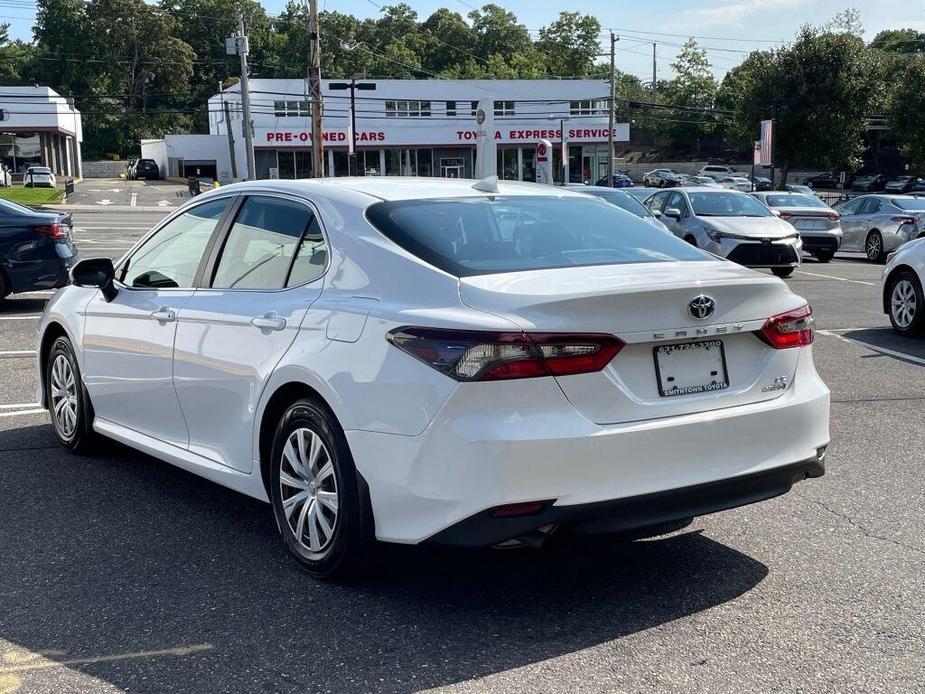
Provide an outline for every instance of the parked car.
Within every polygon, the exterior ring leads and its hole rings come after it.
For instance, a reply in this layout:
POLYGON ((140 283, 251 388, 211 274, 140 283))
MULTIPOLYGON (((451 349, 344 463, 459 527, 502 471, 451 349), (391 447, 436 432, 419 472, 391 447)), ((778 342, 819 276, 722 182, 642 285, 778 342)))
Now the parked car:
POLYGON ((744 175, 753 185, 753 191, 769 191, 773 189, 773 184, 770 178, 759 176, 744 175))
POLYGON ((136 164, 133 170, 133 178, 137 180, 143 179, 148 180, 153 179, 157 180, 161 177, 158 165, 153 159, 139 159, 136 164))
POLYGON ((864 192, 871 192, 884 190, 887 181, 887 177, 881 173, 876 175, 868 175, 855 178, 851 186, 852 190, 864 192))
POLYGON ((753 190, 753 184, 749 179, 742 176, 723 176, 716 179, 717 184, 722 188, 744 192, 749 192, 753 190))
POLYGON ((845 188, 849 188, 853 180, 853 175, 848 172, 825 172, 821 174, 804 179, 803 183, 808 186, 814 189, 837 189, 841 187, 841 176, 844 173, 845 177, 845 188))
POLYGON ((654 214, 638 199, 624 190, 601 186, 586 186, 573 184, 566 187, 573 190, 596 196, 642 219, 662 231, 672 233, 659 219, 659 215, 654 214))
POLYGON ((684 175, 682 179, 682 185, 687 186, 710 186, 719 187, 719 185, 714 178, 704 175, 684 175))
MULTIPOLYGON (((613 188, 622 188, 631 187, 635 184, 626 172, 617 171, 612 175, 613 183, 613 188)), ((598 186, 608 187, 608 177, 604 176, 597 181, 595 185, 598 186)))
POLYGON ((778 217, 749 194, 736 191, 704 187, 700 188, 658 192, 646 202, 651 211, 661 213, 660 219, 675 235, 700 248, 748 267, 769 268, 779 277, 787 277, 800 265, 802 245, 799 232, 778 217))
POLYGON ((138 159, 127 159, 125 167, 125 176, 126 180, 133 180, 135 177, 135 167, 137 163, 138 159))
POLYGON ((742 175, 730 166, 709 164, 702 167, 697 173, 698 176, 707 176, 716 178, 721 177, 742 175))
POLYGON ((923 295, 923 278, 925 278, 925 240, 918 239, 905 244, 898 251, 891 255, 882 274, 881 291, 883 311, 888 315, 894 330, 902 336, 920 336, 925 334, 925 295, 923 295))
POLYGON ((104 435, 270 504, 285 546, 305 570, 322 577, 342 576, 366 556, 369 541, 483 546, 537 543, 559 526, 586 533, 628 530, 643 536, 682 526, 697 516, 777 496, 802 479, 823 475, 830 394, 812 364, 813 321, 810 306, 781 283, 712 256, 584 194, 504 182, 379 177, 366 179, 263 181, 231 185, 195 198, 164 220, 119 261, 85 259, 72 269, 74 284, 51 297, 38 324, 39 395, 62 446, 84 452, 95 436, 104 435), (498 217, 513 218, 509 235, 498 233, 498 217))
POLYGON ((42 166, 29 166, 23 174, 23 187, 47 187, 54 188, 56 185, 55 177, 50 168, 42 166))
POLYGON ((669 169, 658 169, 645 173, 643 179, 643 185, 646 187, 656 187, 661 188, 678 186, 682 184, 683 180, 682 175, 669 169))
POLYGON ((840 214, 843 233, 842 250, 864 252, 870 262, 884 262, 888 254, 925 232, 925 198, 893 195, 863 195, 835 206, 835 210, 840 214))
POLYGON ((884 192, 901 194, 911 192, 918 179, 913 176, 898 176, 887 181, 884 187, 884 192))
POLYGON ((780 218, 788 222, 800 232, 804 251, 811 254, 823 263, 830 261, 840 246, 843 234, 840 223, 840 215, 816 196, 811 194, 772 191, 751 193, 754 197, 779 214, 780 218))
POLYGON ((799 193, 810 195, 815 195, 813 189, 806 185, 794 184, 786 184, 783 189, 788 192, 799 193))
POLYGON ((10 294, 63 287, 68 281, 68 271, 77 258, 77 249, 73 241, 71 215, 54 212, 40 212, 4 199, 0 199, 0 299, 10 294))

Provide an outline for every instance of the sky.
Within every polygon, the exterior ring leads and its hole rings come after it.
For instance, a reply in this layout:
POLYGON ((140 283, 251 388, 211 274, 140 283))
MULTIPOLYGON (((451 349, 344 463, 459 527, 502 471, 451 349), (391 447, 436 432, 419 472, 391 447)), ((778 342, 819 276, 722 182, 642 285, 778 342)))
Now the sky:
MULTIPOLYGON (((494 0, 498 4, 513 12, 528 29, 536 30, 554 20, 560 11, 580 9, 582 13, 595 15, 606 29, 613 29, 620 37, 617 53, 617 68, 651 81, 652 69, 652 42, 657 43, 657 79, 669 79, 672 74, 671 64, 685 39, 693 35, 706 50, 718 79, 750 51, 791 40, 802 24, 822 24, 839 12, 850 7, 860 9, 866 40, 871 40, 879 31, 889 28, 913 28, 925 32, 925 0, 857 0, 853 3, 845 0, 650 0, 583 0, 580 4, 539 0, 494 0)), ((0 0, 0 21, 9 23, 11 37, 29 40, 34 16, 34 0, 0 0)), ((362 18, 375 17, 386 0, 319 0, 320 8, 353 14, 362 18)), ((447 7, 464 15, 483 4, 482 0, 405 0, 423 20, 438 7, 447 7)), ((286 0, 262 0, 269 13, 280 12, 286 0)))

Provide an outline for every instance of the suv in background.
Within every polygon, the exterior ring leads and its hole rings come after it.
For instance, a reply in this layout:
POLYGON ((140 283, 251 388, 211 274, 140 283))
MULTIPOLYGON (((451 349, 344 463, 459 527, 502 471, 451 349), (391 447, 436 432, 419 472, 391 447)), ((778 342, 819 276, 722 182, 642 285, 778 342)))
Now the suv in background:
POLYGON ((742 174, 731 167, 723 165, 714 165, 710 164, 702 167, 696 174, 700 176, 709 176, 717 179, 728 176, 741 176, 742 174))
POLYGON ((145 179, 160 179, 160 172, 158 164, 152 159, 139 159, 132 170, 132 178, 136 180, 145 179))

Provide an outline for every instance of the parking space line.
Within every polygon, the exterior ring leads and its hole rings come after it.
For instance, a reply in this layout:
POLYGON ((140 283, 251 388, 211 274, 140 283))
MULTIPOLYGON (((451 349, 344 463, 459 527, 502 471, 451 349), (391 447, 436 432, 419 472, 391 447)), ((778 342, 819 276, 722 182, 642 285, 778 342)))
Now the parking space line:
POLYGON ((37 408, 36 409, 8 412, 0 412, 0 418, 29 415, 44 413, 48 413, 45 409, 37 408))
POLYGON ((834 337, 846 342, 855 344, 876 352, 902 360, 925 366, 925 359, 874 345, 827 330, 817 330, 818 334, 834 337))
POLYGON ((34 315, 12 316, 0 316, 0 321, 5 320, 11 321, 16 320, 38 320, 41 316, 39 313, 34 315))
POLYGON ((0 358, 7 357, 14 357, 12 358, 20 357, 33 356, 37 353, 36 350, 11 350, 7 351, 0 351, 0 358))
POLYGON ((863 281, 834 276, 818 273, 809 272, 802 270, 797 270, 795 273, 816 277, 839 281, 859 284, 867 286, 878 286, 877 283, 863 281))
POLYGON ((13 409, 32 408, 39 407, 40 403, 35 402, 31 403, 9 404, 0 405, 0 409, 13 409))

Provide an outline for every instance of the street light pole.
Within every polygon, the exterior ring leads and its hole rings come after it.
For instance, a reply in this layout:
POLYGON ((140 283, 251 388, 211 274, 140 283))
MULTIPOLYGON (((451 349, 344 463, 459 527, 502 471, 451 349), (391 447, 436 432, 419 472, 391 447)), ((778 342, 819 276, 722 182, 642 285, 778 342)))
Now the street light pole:
POLYGON ((608 150, 608 187, 614 187, 614 137, 615 115, 616 79, 615 52, 615 45, 619 38, 612 31, 610 34, 610 88, 609 111, 608 150))
POLYGON ((565 123, 570 120, 570 116, 566 115, 562 115, 550 114, 547 119, 555 121, 558 120, 560 125, 561 149, 560 156, 561 162, 561 166, 560 170, 562 178, 562 185, 566 185, 569 182, 568 177, 569 172, 567 138, 565 128, 565 123))
POLYGON ((247 57, 249 50, 248 39, 245 33, 243 14, 239 8, 238 15, 238 33, 236 39, 237 51, 240 57, 241 70, 240 85, 242 104, 243 126, 245 142, 245 148, 247 167, 247 180, 256 180, 254 147, 249 92, 249 81, 247 57))
POLYGON ((357 79, 362 79, 366 76, 362 74, 354 74, 349 83, 345 82, 333 82, 328 85, 329 90, 350 90, 350 133, 348 139, 348 150, 349 154, 348 165, 349 176, 361 176, 358 165, 358 154, 356 150, 357 133, 356 128, 356 111, 355 94, 356 90, 367 91, 371 91, 376 89, 376 84, 371 82, 358 82, 357 79))

